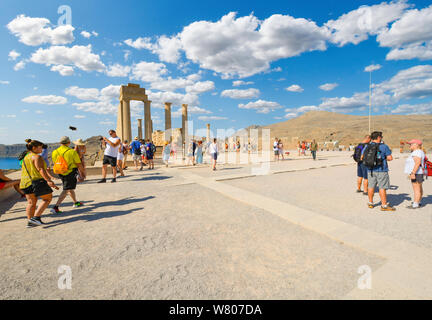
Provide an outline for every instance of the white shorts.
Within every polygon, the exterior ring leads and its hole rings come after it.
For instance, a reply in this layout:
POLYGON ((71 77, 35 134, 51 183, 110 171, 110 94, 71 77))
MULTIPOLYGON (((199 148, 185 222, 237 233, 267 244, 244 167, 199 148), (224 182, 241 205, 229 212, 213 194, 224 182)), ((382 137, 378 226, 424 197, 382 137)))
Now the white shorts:
POLYGON ((124 159, 124 154, 123 153, 119 153, 117 157, 117 160, 123 161, 124 159))

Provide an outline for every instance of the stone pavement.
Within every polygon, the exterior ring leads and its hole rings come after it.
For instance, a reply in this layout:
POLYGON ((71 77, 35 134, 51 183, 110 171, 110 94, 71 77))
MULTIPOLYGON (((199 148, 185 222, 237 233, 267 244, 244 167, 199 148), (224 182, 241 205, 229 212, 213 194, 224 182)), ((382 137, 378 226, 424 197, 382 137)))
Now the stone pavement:
POLYGON ((128 170, 128 176, 116 184, 96 185, 96 177, 79 187, 78 194, 87 206, 74 210, 68 205, 61 216, 45 215, 44 220, 49 224, 44 228, 25 229, 24 201, 0 206, 9 210, 0 218, 1 252, 0 299, 62 298, 83 299, 376 299, 432 299, 432 281, 430 273, 432 265, 432 206, 430 181, 425 182, 426 207, 414 212, 404 209, 411 195, 409 183, 402 172, 404 158, 392 162, 390 201, 398 206, 398 211, 390 214, 368 209, 364 197, 354 193, 356 170, 349 153, 329 153, 320 153, 319 162, 306 159, 272 162, 267 175, 256 175, 251 165, 225 165, 213 173, 207 166, 197 167, 158 168, 154 171, 136 172, 128 170), (70 265, 73 275, 73 290, 58 290, 58 265, 70 265), (360 266, 371 271, 371 289, 359 290, 360 266))

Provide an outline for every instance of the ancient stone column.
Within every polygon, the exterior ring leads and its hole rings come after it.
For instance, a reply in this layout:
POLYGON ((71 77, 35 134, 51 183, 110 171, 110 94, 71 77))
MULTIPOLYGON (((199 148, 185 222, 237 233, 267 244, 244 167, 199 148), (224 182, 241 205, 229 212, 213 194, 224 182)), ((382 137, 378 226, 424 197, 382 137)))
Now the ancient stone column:
POLYGON ((128 100, 124 100, 122 101, 123 109, 123 127, 121 139, 122 141, 125 140, 131 141, 132 139, 131 117, 130 108, 130 101, 128 100))
POLYGON ((143 134, 142 131, 143 127, 142 126, 142 119, 137 119, 138 121, 138 138, 141 139, 142 139, 143 134))
POLYGON ((188 104, 182 104, 182 137, 183 143, 187 144, 186 143, 186 138, 188 134, 187 130, 188 112, 187 113, 188 104))
POLYGON ((150 123, 150 139, 152 139, 153 131, 153 120, 151 120, 150 123))
POLYGON ((167 141, 170 141, 171 135, 172 124, 171 123, 171 107, 172 103, 168 102, 166 102, 165 105, 165 138, 163 138, 167 141))
POLYGON ((144 101, 145 109, 144 107, 145 125, 145 137, 146 141, 148 139, 150 140, 152 137, 151 118, 151 101, 144 101))
POLYGON ((118 109, 117 120, 117 125, 116 132, 120 138, 123 134, 123 112, 122 101, 120 101, 118 109))
POLYGON ((205 142, 209 143, 210 141, 210 124, 205 125, 207 126, 207 134, 206 139, 207 141, 205 142))

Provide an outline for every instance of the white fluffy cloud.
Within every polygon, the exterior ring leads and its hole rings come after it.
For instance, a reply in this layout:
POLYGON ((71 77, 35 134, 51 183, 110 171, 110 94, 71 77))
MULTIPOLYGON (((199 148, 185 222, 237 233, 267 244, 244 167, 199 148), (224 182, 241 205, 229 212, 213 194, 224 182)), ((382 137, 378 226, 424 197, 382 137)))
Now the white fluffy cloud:
POLYGON ((116 115, 117 111, 117 106, 111 103, 111 101, 95 101, 97 102, 90 101, 92 102, 75 103, 71 104, 76 107, 77 107, 77 110, 99 114, 109 114, 116 115))
POLYGON ((378 64, 374 65, 370 65, 366 67, 365 67, 364 71, 367 72, 371 72, 376 71, 382 68, 382 66, 378 64))
POLYGON ((227 117, 213 116, 201 116, 197 118, 202 121, 213 121, 224 120, 228 120, 228 118, 227 117))
POLYGON ((246 85, 251 85, 255 83, 251 81, 246 82, 241 80, 240 80, 236 81, 233 81, 233 86, 236 87, 246 85))
POLYGON ((387 3, 385 2, 371 6, 362 6, 341 16, 338 19, 329 21, 324 25, 331 30, 331 41, 339 46, 343 46, 349 43, 356 44, 367 39, 369 35, 376 35, 383 31, 388 25, 390 23, 401 17, 404 12, 409 6, 404 0, 387 3))
POLYGON ((107 69, 106 74, 111 77, 127 77, 129 74, 131 70, 131 67, 129 66, 125 66, 118 64, 113 64, 115 65, 110 65, 107 69))
POLYGON ((60 75, 65 76, 70 76, 74 74, 74 68, 70 66, 60 65, 53 65, 50 70, 55 72, 59 72, 60 75))
POLYGON ((15 63, 14 70, 17 71, 21 70, 25 68, 26 63, 25 61, 22 61, 18 62, 16 65, 15 63))
POLYGON ((162 75, 169 73, 165 65, 166 64, 161 63, 149 62, 142 61, 142 62, 133 65, 131 79, 137 80, 148 83, 160 81, 162 80, 162 75))
POLYGON ((99 98, 99 90, 95 88, 81 88, 76 86, 72 86, 70 87, 65 89, 65 94, 76 97, 77 98, 81 100, 98 100, 99 98))
POLYGON ((401 105, 391 111, 391 113, 396 114, 404 114, 408 115, 423 114, 432 114, 432 103, 426 103, 424 104, 418 104, 414 105, 406 104, 401 105))
POLYGON ((71 43, 74 39, 73 33, 74 29, 71 25, 62 25, 55 28, 51 28, 49 19, 43 18, 34 18, 23 15, 20 15, 8 23, 7 27, 11 33, 18 37, 19 41, 30 46, 38 46, 47 43, 55 45, 66 44, 71 43))
POLYGON ((10 83, 10 81, 0 80, 0 84, 5 85, 9 85, 10 83))
POLYGON ((262 100, 258 100, 254 102, 250 102, 247 104, 239 104, 238 108, 243 109, 248 109, 257 110, 257 113, 262 113, 266 114, 277 109, 283 108, 282 107, 279 103, 275 102, 268 101, 262 100))
POLYGON ((251 89, 240 90, 238 89, 224 90, 221 94, 222 97, 226 97, 234 99, 249 99, 256 98, 260 95, 260 91, 259 90, 254 88, 249 88, 251 89))
POLYGON ((8 55, 9 56, 9 60, 14 61, 20 56, 21 56, 21 54, 14 50, 11 50, 8 55))
POLYGON ((67 99, 65 97, 52 95, 40 96, 36 95, 34 96, 30 96, 22 99, 23 102, 29 103, 33 103, 51 105, 62 105, 67 103, 67 99))
POLYGON ((192 74, 186 77, 174 78, 170 77, 162 79, 161 77, 158 81, 151 82, 151 88, 153 89, 165 91, 175 91, 178 89, 186 88, 186 87, 194 85, 196 81, 200 80, 201 76, 198 74, 192 74))
POLYGON ((93 53, 91 45, 83 46, 76 45, 72 47, 58 46, 53 46, 46 49, 40 48, 35 52, 32 55, 30 60, 35 63, 44 64, 48 66, 55 65, 71 65, 85 71, 96 71, 101 72, 105 71, 106 67, 101 61, 99 55, 93 53))
POLYGON ((304 91, 304 90, 301 86, 294 84, 284 90, 291 92, 296 92, 300 93, 304 91))
POLYGON ((338 83, 328 83, 324 84, 318 87, 322 90, 325 91, 331 91, 337 87, 338 85, 338 83))
POLYGON ((423 60, 427 60, 432 59, 432 5, 421 10, 415 9, 406 11, 402 17, 389 28, 385 30, 378 35, 377 40, 380 44, 380 46, 393 48, 392 49, 385 59, 390 60, 412 59, 417 58, 423 60))
POLYGON ((186 92, 190 94, 196 94, 198 95, 206 92, 211 91, 215 89, 215 86, 213 81, 200 81, 202 82, 197 82, 194 84, 186 87, 186 92))
POLYGON ((87 117, 83 115, 82 115, 74 115, 74 118, 79 119, 83 119, 87 117))

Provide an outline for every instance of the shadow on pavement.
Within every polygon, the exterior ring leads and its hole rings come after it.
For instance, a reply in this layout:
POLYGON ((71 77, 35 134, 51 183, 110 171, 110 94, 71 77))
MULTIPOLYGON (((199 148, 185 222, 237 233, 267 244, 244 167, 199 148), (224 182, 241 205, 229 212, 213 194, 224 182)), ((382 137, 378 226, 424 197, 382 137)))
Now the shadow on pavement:
POLYGON ((402 194, 387 194, 387 200, 391 205, 396 207, 397 206, 401 205, 404 201, 409 200, 411 200, 411 198, 408 194, 404 193, 402 194))

